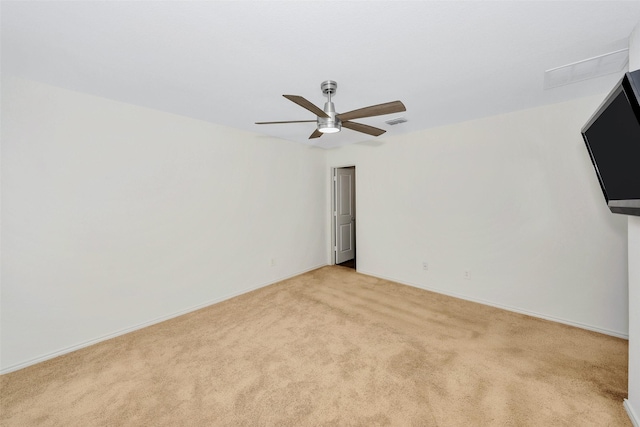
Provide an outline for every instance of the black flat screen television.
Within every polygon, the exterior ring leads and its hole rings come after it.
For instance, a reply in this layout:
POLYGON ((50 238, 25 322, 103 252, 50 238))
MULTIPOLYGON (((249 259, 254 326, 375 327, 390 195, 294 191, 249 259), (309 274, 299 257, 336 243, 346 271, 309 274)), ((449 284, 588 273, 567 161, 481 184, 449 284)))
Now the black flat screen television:
POLYGON ((615 213, 640 216, 640 70, 626 73, 582 129, 582 134, 596 172, 604 197, 611 212, 615 213))

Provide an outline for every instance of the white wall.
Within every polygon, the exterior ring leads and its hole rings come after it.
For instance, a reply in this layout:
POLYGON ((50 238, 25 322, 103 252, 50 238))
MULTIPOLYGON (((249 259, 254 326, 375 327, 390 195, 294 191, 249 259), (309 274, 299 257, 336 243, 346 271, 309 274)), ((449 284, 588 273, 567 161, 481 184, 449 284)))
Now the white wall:
POLYGON ((380 140, 382 145, 355 145, 328 152, 328 167, 356 164, 357 188, 357 259, 360 272, 548 318, 623 337, 628 333, 626 216, 611 215, 605 203, 579 130, 600 103, 603 95, 380 140), (422 261, 428 261, 429 271, 422 271, 422 261), (463 279, 464 271, 469 271, 470 279, 463 279))
POLYGON ((636 425, 640 425, 640 217, 629 217, 629 222, 628 226, 629 230, 628 242, 629 246, 629 347, 628 400, 626 403, 628 411, 636 415, 631 415, 636 420, 636 425))
POLYGON ((298 144, 239 131, 196 120, 129 105, 19 79, 2 78, 2 232, 1 369, 6 372, 124 331, 291 276, 327 263, 325 152, 298 144))
POLYGON ((0 369, 5 372, 68 350, 313 268, 327 263, 329 169, 334 166, 357 165, 358 268, 361 272, 623 336, 628 333, 626 217, 609 214, 578 130, 600 103, 602 95, 377 141, 384 144, 359 144, 325 152, 304 146, 22 80, 2 78, 2 276, 0 369), (430 271, 421 270, 426 259, 430 271))
MULTIPOLYGON (((626 406, 636 425, 640 427, 640 217, 628 216, 629 272, 629 391, 626 406)), ((640 22, 630 37, 630 60, 629 67, 631 71, 640 69, 640 22)))

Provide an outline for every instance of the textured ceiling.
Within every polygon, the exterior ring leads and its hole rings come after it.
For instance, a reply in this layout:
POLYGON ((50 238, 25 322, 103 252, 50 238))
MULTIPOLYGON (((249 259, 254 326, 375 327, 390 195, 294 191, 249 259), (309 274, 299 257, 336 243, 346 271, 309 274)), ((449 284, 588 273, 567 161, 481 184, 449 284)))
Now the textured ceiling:
POLYGON ((300 95, 321 107, 325 101, 319 84, 328 78, 339 82, 334 101, 338 112, 401 99, 408 109, 405 113, 358 120, 389 131, 379 138, 609 91, 621 74, 614 74, 544 91, 544 70, 628 47, 628 36, 640 20, 640 1, 487 1, 275 2, 268 1, 200 2, 0 2, 2 33, 2 72, 74 90, 325 148, 375 139, 349 130, 309 141, 314 123, 260 126, 255 121, 315 119, 312 114, 282 97, 282 93, 300 95), (390 128, 384 121, 401 115, 409 121, 390 128))

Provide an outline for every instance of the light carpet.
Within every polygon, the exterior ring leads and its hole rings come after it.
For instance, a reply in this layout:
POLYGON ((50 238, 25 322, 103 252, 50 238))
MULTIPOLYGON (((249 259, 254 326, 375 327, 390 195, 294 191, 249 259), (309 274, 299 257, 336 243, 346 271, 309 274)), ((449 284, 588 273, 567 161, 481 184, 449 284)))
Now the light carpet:
POLYGON ((628 341, 362 275, 344 267, 328 266, 206 308, 0 377, 0 425, 8 426, 379 426, 631 426, 621 403, 627 392, 628 341))

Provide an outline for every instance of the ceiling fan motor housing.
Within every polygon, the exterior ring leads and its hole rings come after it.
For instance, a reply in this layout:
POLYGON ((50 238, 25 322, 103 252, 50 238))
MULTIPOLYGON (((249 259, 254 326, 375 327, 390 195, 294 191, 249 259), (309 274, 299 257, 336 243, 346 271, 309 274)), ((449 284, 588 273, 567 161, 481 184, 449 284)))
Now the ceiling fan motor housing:
POLYGON ((336 133, 340 131, 342 123, 340 119, 336 115, 335 108, 333 102, 329 101, 324 104, 324 112, 330 117, 317 117, 317 127, 318 131, 325 133, 336 133))

